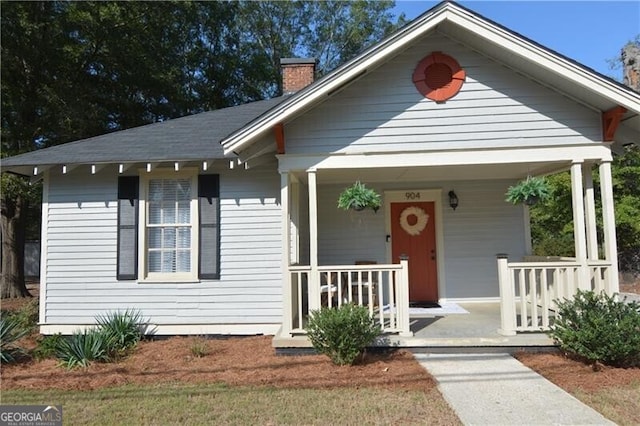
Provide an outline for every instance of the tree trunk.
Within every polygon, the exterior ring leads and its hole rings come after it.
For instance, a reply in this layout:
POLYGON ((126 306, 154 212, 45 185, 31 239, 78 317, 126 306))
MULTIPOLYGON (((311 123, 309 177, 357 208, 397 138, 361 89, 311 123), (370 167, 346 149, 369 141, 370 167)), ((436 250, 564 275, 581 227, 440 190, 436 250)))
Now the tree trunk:
POLYGON ((640 46, 635 43, 629 43, 622 49, 621 56, 623 71, 623 83, 628 86, 637 91, 640 91, 640 46))
POLYGON ((2 299, 11 298, 30 297, 31 295, 26 288, 25 282, 24 269, 25 232, 26 226, 24 213, 26 209, 25 203, 23 198, 19 197, 15 200, 8 200, 3 197, 2 202, 0 226, 1 230, 2 244, 2 252, 0 290, 0 296, 2 299))

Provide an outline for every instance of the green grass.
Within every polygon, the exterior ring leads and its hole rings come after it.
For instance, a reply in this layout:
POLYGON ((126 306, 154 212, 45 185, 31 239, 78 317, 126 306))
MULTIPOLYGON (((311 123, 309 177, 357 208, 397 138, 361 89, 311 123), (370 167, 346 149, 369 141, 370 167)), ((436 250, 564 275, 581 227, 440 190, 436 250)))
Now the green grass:
POLYGON ((603 390, 597 392, 591 393, 580 391, 573 392, 576 397, 583 402, 596 410, 612 421, 622 426, 627 425, 640 425, 640 382, 635 382, 627 386, 609 387, 603 390))
POLYGON ((447 425, 460 424, 458 419, 435 389, 429 392, 376 389, 371 388, 322 390, 269 388, 261 387, 232 387, 221 384, 186 385, 175 384, 156 386, 127 386, 88 391, 47 391, 13 390, 2 392, 2 404, 34 404, 63 405, 63 423, 76 425, 147 424, 214 424, 218 425, 273 424, 313 425, 318 424, 412 424, 447 425))

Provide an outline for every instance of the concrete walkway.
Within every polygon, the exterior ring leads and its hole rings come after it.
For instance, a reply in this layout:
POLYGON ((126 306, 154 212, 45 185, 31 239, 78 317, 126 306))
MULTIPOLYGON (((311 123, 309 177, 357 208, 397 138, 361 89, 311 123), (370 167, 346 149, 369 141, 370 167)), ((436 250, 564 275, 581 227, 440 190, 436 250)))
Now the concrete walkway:
POLYGON ((465 425, 611 425, 615 424, 527 367, 508 354, 432 354, 414 353, 415 358, 438 382, 441 393, 465 425))

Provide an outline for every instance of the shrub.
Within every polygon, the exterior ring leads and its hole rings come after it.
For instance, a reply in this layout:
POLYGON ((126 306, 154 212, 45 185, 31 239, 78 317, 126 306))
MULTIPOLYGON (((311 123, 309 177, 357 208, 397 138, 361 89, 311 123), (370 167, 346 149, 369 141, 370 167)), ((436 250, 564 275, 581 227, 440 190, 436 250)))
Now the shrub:
POLYGON ((27 333, 28 333, 35 329, 37 325, 39 317, 39 300, 36 298, 31 298, 28 302, 24 304, 21 308, 11 313, 10 315, 15 318, 16 321, 21 328, 25 329, 27 333))
POLYGON ((558 342, 562 349, 585 359, 593 363, 600 363, 614 366, 627 367, 640 365, 640 306, 637 302, 625 303, 603 293, 597 294, 591 291, 585 292, 579 290, 574 299, 558 302, 558 313, 559 317, 552 326, 549 335, 558 342))
POLYGON ((65 338, 59 333, 57 334, 45 336, 39 340, 38 345, 33 351, 33 355, 36 359, 40 360, 53 357, 56 355, 56 351, 60 347, 61 341, 65 338))
POLYGON ((23 350, 15 345, 14 343, 29 333, 29 329, 22 327, 18 318, 14 316, 8 316, 3 313, 0 317, 0 361, 3 363, 8 363, 15 362, 18 356, 24 354, 23 350))
POLYGON ((68 368, 73 368, 78 366, 87 367, 91 361, 107 361, 109 358, 109 347, 110 341, 109 336, 96 329, 91 329, 80 332, 76 332, 72 335, 59 341, 56 351, 56 357, 62 361, 62 364, 68 368))
POLYGON ((108 341, 109 347, 109 356, 117 358, 123 355, 130 349, 134 347, 140 340, 142 336, 141 326, 142 320, 140 312, 128 309, 122 313, 121 311, 111 312, 97 317, 98 330, 104 334, 108 341))
POLYGON ((330 357, 334 364, 341 365, 353 364, 363 353, 365 348, 381 333, 381 329, 370 315, 367 307, 345 304, 337 308, 323 308, 319 311, 312 311, 306 328, 308 336, 313 346, 317 351, 330 357))

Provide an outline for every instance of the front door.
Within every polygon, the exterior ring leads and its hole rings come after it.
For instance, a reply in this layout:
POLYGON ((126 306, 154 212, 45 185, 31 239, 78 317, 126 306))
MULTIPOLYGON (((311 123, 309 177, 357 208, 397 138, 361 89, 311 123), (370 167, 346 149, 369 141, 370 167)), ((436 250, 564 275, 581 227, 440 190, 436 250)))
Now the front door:
POLYGON ((399 263, 401 255, 409 256, 409 302, 438 302, 435 218, 434 202, 391 202, 391 221, 392 257, 393 263, 399 263))

